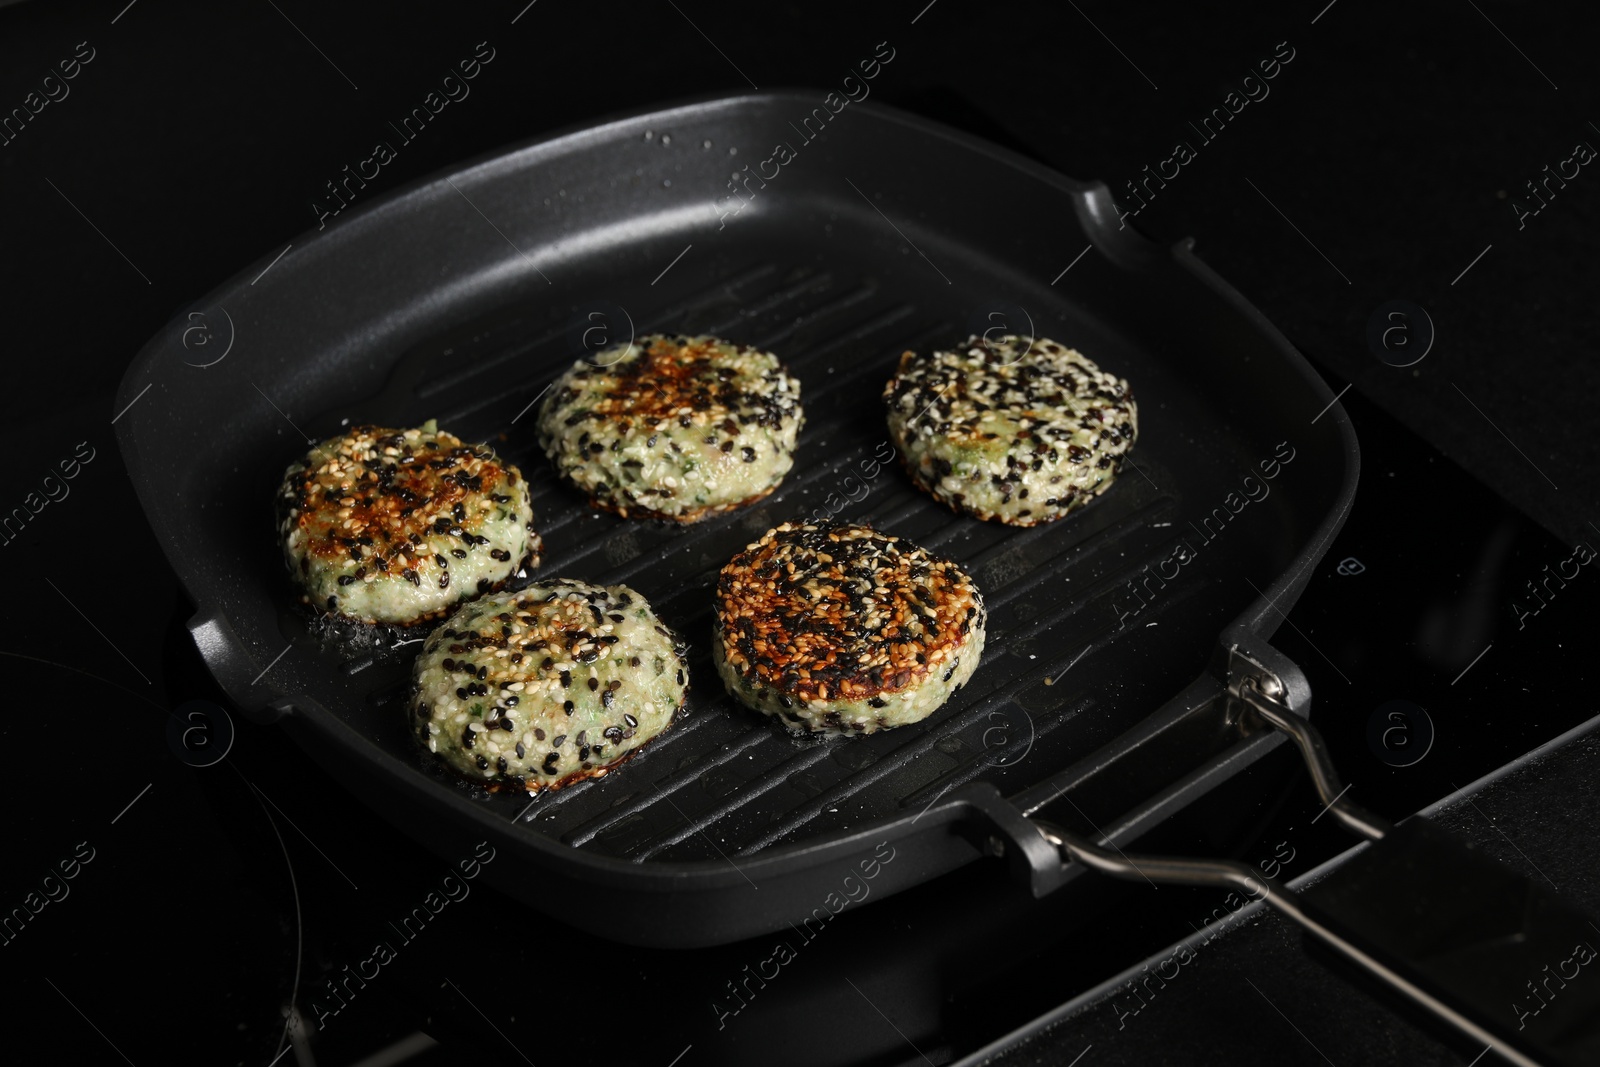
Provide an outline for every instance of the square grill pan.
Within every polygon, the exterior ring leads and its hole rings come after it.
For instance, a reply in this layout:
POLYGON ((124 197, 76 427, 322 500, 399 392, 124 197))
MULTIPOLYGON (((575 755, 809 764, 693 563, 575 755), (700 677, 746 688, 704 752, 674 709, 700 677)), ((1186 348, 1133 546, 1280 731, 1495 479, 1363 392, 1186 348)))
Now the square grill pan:
POLYGON ((520 899, 594 933, 631 943, 692 946, 749 937, 803 918, 886 840, 895 851, 874 884, 876 899, 978 858, 990 837, 1066 793, 1109 839, 1132 834, 1262 754, 1277 738, 1246 738, 1227 714, 1217 644, 1228 627, 1268 637, 1345 516, 1357 476, 1354 436, 1331 394, 1284 338, 1182 245, 1168 250, 1120 226, 1105 186, 1071 181, 1006 151, 888 107, 854 103, 808 142, 792 124, 821 102, 823 92, 776 92, 692 102, 512 148, 348 211, 271 264, 266 256, 174 319, 133 361, 117 399, 119 440, 148 518, 197 610, 190 628, 211 670, 247 716, 281 723, 324 767, 428 847, 449 858, 487 837, 502 855, 487 873, 520 899), (692 647, 688 714, 612 775, 533 798, 473 790, 436 769, 414 743, 403 719, 411 648, 341 658, 308 636, 274 540, 271 499, 284 468, 307 444, 361 421, 408 427, 430 418, 467 440, 488 440, 528 476, 547 555, 536 575, 632 585, 692 647), (990 607, 989 644, 973 681, 925 722, 867 737, 800 741, 726 696, 709 660, 711 593, 719 566, 775 524, 822 510, 904 536, 968 569, 990 607), (776 351, 799 379, 807 418, 795 467, 774 495, 746 510, 683 528, 600 515, 556 478, 536 445, 534 398, 590 344, 648 332, 711 333, 776 351), (888 454, 881 391, 899 354, 999 328, 1067 342, 1131 382, 1140 408, 1140 438, 1114 487, 1086 510, 1027 530, 959 517, 916 490, 888 454), (769 159, 780 142, 796 153, 774 176, 769 159), (1193 551, 1182 567, 1168 563, 1181 540, 1193 551), (1247 475, 1269 494, 1248 500, 1247 475))

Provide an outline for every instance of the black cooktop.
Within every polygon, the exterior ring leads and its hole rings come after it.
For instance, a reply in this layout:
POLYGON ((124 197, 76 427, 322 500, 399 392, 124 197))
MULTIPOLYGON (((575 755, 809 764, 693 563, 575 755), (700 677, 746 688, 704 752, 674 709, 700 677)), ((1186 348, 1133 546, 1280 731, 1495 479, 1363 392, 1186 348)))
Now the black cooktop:
MULTIPOLYGON (((1198 234, 1198 251, 1324 369, 1358 428, 1363 476, 1351 521, 1273 642, 1305 668, 1334 757, 1361 803, 1392 818, 1413 812, 1591 716, 1592 582, 1577 543, 1600 546, 1591 410, 1600 378, 1580 356, 1594 336, 1593 184, 1574 144, 1599 144, 1576 4, 1533 13, 1504 4, 1419 4, 1399 13, 1359 0, 1204 10, 1068 5, 744 8, 695 4, 569 9, 553 3, 349 6, 331 12, 279 2, 238 11, 115 0, 107 4, 13 4, 0 9, 0 174, 9 197, 4 261, 12 432, 0 513, 14 516, 0 546, 20 602, 7 617, 0 655, 16 680, 3 730, 15 753, 6 791, 16 818, 0 908, 16 1018, 69 1035, 84 1062, 376 1063, 553 1062, 584 1048, 598 1063, 894 1065, 953 1062, 1185 935, 1221 894, 1108 882, 1035 903, 986 862, 881 903, 846 910, 772 977, 773 938, 682 954, 604 944, 527 910, 479 883, 445 893, 446 861, 424 854, 275 732, 210 709, 218 698, 183 628, 189 612, 140 516, 112 441, 110 397, 132 352, 163 322, 246 261, 304 239, 346 193, 353 204, 496 145, 692 93, 833 83, 882 40, 897 51, 873 97, 960 126, 1082 178, 1105 178, 1137 227, 1159 240, 1198 234), (437 104, 420 131, 386 133, 466 57, 482 65, 467 97, 437 104), (359 188, 345 173, 368 165, 378 139, 397 149, 359 188), (402 921, 429 900, 438 908, 423 928, 402 921), (195 755, 201 735, 227 758, 195 755)), ((1344 849, 1289 753, 1278 751, 1155 835, 1160 848, 1279 863, 1291 877, 1344 849)), ((1281 1036, 1242 1028, 1229 1039, 1249 1063, 1281 1036)), ((1088 1063, 1147 1062, 1148 1049, 1097 1043, 1088 1063)))

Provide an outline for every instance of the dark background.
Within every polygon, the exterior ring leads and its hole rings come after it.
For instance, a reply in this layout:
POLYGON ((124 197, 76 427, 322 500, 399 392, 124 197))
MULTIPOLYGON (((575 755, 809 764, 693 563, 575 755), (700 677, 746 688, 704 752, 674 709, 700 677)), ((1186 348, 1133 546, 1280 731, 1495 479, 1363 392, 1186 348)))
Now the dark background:
MULTIPOLYGON (((164 732, 169 709, 206 692, 180 630, 187 609, 122 473, 110 421, 123 368, 156 328, 243 266, 308 238, 326 182, 365 157, 456 61, 487 40, 495 61, 361 192, 357 206, 417 178, 505 145, 696 94, 832 84, 881 40, 897 49, 871 97, 960 127, 1117 192, 1186 139, 1198 153, 1131 223, 1158 241, 1196 236, 1197 251, 1341 386, 1347 382, 1564 544, 1600 537, 1597 476, 1594 229, 1600 174, 1588 165, 1520 228, 1511 201, 1582 141, 1596 146, 1591 14, 1575 3, 1536 8, 1497 2, 1174 5, 1056 4, 565 4, 305 4, 297 0, 220 5, 102 2, 0 7, 0 116, 87 41, 94 58, 0 150, 0 290, 8 343, 4 399, 10 422, 0 512, 18 506, 83 441, 95 457, 0 555, 15 592, 0 648, 16 682, 4 722, 12 821, 0 906, 10 909, 82 840, 97 850, 71 887, 0 951, 16 988, 8 1016, 73 1038, 84 1061, 266 1063, 277 1051, 294 974, 359 958, 342 931, 368 908, 362 894, 418 898, 442 875, 274 733, 244 724, 228 763, 198 771, 175 759, 164 732), (1438 333, 1427 359, 1401 370, 1376 359, 1365 336, 1374 310, 1396 298, 1422 305, 1438 333), (1190 129, 1283 41, 1295 56, 1211 144, 1190 129)), ((595 1042, 628 1022, 627 1001, 673 985, 672 961, 623 954, 626 995, 604 1007, 593 990, 561 988, 557 1000, 588 1021, 529 1022, 561 968, 472 957, 441 977, 445 949, 363 993, 322 1061, 343 1065, 415 1030, 477 1032, 489 1056, 510 1055, 448 985, 532 1063, 559 1059, 576 1032, 595 1042)), ((1396 499, 1365 520, 1372 541, 1424 559, 1470 498, 1442 494, 1421 519, 1396 499)), ((702 1021, 634 1036, 617 1061, 667 1064, 685 1045, 716 1040, 702 1021)), ((1364 438, 1363 480, 1387 477, 1386 455, 1364 438)), ((539 923, 483 889, 514 928, 539 923)), ((1016 1023, 999 1017, 969 1027, 987 1041, 1016 1023)), ((1593 631, 1573 609, 1574 641, 1592 648, 1593 631)))

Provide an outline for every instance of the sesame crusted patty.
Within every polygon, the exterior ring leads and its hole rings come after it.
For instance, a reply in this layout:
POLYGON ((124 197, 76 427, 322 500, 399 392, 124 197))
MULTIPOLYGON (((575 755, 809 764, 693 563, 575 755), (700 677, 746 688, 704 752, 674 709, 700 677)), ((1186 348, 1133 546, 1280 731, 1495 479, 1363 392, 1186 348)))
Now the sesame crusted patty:
POLYGON ((280 535, 289 570, 302 589, 302 599, 319 611, 368 624, 412 625, 439 617, 459 602, 495 589, 521 570, 537 566, 542 546, 535 530, 528 486, 515 467, 501 462, 488 445, 468 445, 430 422, 419 428, 399 430, 363 425, 318 444, 288 468, 277 497, 280 535))
POLYGON ((540 412, 539 440, 561 474, 589 496, 594 506, 628 517, 651 517, 687 523, 749 504, 771 493, 789 470, 803 418, 798 383, 772 354, 712 337, 647 335, 628 345, 610 348, 574 365, 554 385, 540 412))
POLYGON ((906 351, 884 391, 890 433, 914 482, 948 506, 986 520, 1027 527, 1059 518, 1109 489, 1137 435, 1137 409, 1128 382, 1101 370, 1080 352, 1044 338, 1008 335, 997 341, 972 338, 960 348, 923 354, 906 351))
POLYGON ((429 637, 416 661, 409 720, 419 741, 451 769, 493 791, 509 787, 534 792, 605 774, 669 726, 684 702, 688 674, 680 646, 641 595, 625 586, 598 587, 584 582, 558 579, 484 597, 463 607, 429 637))
POLYGON ((716 595, 712 657, 731 694, 754 709, 778 717, 793 730, 866 733, 919 721, 939 707, 970 678, 978 663, 985 639, 986 610, 972 580, 954 563, 932 555, 909 542, 863 525, 784 523, 738 554, 720 571, 716 595))

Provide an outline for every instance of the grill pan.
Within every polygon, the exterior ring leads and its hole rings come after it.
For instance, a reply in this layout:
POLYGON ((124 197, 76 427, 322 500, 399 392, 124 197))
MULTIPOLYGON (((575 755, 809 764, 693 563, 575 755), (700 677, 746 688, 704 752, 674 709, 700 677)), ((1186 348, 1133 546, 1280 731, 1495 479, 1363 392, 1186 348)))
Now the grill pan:
POLYGON ((999 851, 1038 894, 1083 875, 1034 829, 1032 814, 1103 843, 1128 840, 1283 741, 1275 731, 1245 729, 1227 687, 1243 650, 1271 662, 1268 638, 1347 514, 1359 466, 1354 435, 1331 393, 1276 329, 1181 245, 1157 246, 1121 225, 1105 186, 1072 181, 1003 149, 883 106, 853 103, 814 134, 822 90, 721 97, 635 115, 505 150, 355 208, 242 272, 175 318, 133 360, 116 401, 118 438, 146 515, 196 609, 190 629, 211 671, 245 715, 280 725, 333 775, 437 854, 452 859, 486 838, 499 854, 484 876, 534 907, 614 941, 680 947, 730 942, 799 922, 840 895, 842 880, 876 857, 875 899, 999 851), (430 417, 466 440, 488 440, 528 475, 547 557, 536 575, 633 585, 692 646, 688 714, 611 776, 535 797, 477 792, 434 769, 404 728, 407 647, 354 656, 329 652, 306 630, 273 538, 271 494, 289 461, 348 422, 415 425, 430 417), (770 526, 821 511, 897 533, 964 565, 990 607, 989 644, 973 681, 925 722, 868 737, 800 741, 726 697, 708 659, 714 572, 770 526), (554 477, 536 445, 530 404, 600 328, 613 343, 631 332, 706 332, 775 350, 800 379, 807 420, 794 469, 776 494, 748 509, 683 529, 599 515, 554 477), (901 350, 953 343, 993 327, 1057 338, 1131 381, 1140 406, 1141 436, 1115 486, 1090 507, 1054 524, 1023 530, 956 516, 916 490, 893 461, 872 470, 887 436, 879 394, 901 350), (780 168, 770 162, 779 142, 795 152, 780 168))

